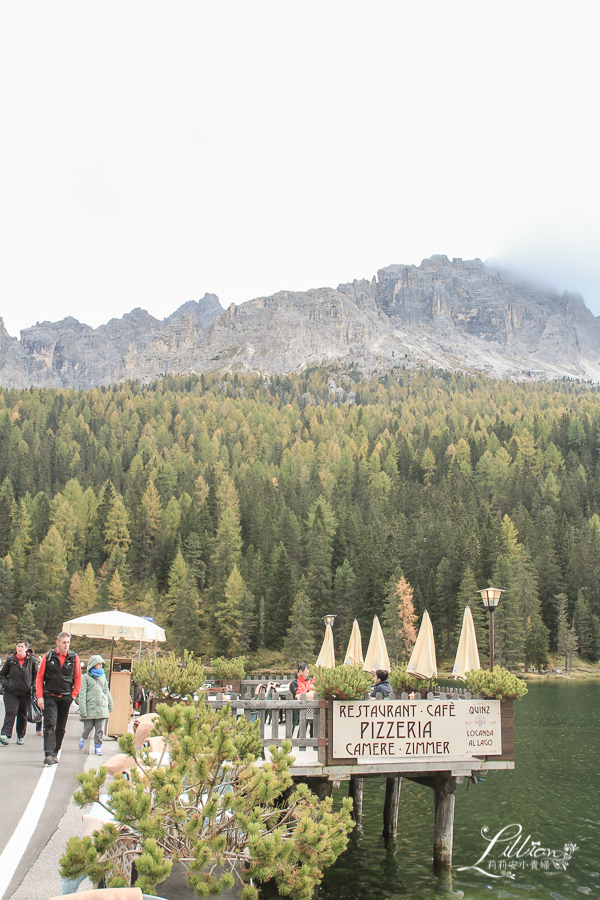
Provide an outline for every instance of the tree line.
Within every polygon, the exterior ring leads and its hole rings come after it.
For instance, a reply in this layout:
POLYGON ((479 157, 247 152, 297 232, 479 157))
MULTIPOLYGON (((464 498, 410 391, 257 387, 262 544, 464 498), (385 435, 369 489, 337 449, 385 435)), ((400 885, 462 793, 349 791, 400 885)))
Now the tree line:
POLYGON ((596 386, 572 382, 516 383, 444 372, 397 370, 383 377, 363 378, 354 370, 332 368, 283 377, 227 375, 171 376, 149 386, 131 383, 84 392, 58 389, 0 390, 0 624, 6 641, 23 629, 35 640, 55 633, 65 619, 109 606, 152 617, 166 628, 173 647, 233 655, 261 647, 281 649, 299 624, 314 634, 320 616, 336 612, 335 637, 340 647, 346 642, 355 616, 367 634, 374 614, 390 617, 400 578, 410 587, 416 615, 429 610, 440 654, 454 652, 466 602, 472 607, 482 649, 487 648, 487 623, 477 590, 492 582, 506 591, 496 616, 497 653, 508 666, 520 660, 541 666, 548 650, 564 652, 565 640, 591 661, 600 658, 600 396, 596 386))

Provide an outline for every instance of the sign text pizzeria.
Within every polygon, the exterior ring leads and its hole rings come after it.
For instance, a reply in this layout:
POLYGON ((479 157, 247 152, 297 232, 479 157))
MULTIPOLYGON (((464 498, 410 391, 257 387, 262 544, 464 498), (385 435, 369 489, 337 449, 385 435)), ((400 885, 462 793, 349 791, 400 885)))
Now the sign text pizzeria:
POLYGON ((501 723, 500 700, 465 700, 451 701, 433 700, 357 701, 353 702, 337 701, 333 702, 333 758, 353 757, 371 761, 384 762, 390 758, 401 759, 409 757, 433 758, 472 755, 501 755, 501 723))

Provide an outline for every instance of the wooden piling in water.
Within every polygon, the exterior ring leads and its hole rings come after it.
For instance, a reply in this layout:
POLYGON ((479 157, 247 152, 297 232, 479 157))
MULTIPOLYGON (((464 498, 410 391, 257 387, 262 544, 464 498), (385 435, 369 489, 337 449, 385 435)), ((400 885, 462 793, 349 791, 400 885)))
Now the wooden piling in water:
POLYGON ((444 868, 452 866, 453 833, 455 804, 456 777, 435 776, 434 780, 435 807, 434 844, 433 854, 434 868, 444 868))
POLYGON ((350 776, 349 783, 348 795, 353 801, 352 817, 355 821, 359 821, 362 819, 363 797, 363 793, 364 781, 362 777, 354 776, 350 776))
POLYGON ((401 777, 386 777, 386 790, 383 815, 383 837, 386 839, 394 839, 397 834, 397 828, 399 804, 401 787, 401 777))
POLYGON ((310 791, 316 795, 321 801, 332 795, 333 783, 326 777, 306 777, 305 781, 310 791))

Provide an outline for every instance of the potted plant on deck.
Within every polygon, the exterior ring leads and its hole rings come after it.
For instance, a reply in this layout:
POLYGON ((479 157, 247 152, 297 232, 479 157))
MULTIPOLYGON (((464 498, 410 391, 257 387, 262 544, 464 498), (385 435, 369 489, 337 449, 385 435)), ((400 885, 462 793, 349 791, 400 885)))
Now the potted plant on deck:
POLYGON ((244 656, 227 659, 223 657, 219 657, 212 660, 212 667, 215 678, 220 681, 223 688, 230 686, 231 690, 239 694, 241 690, 241 681, 245 676, 245 666, 248 659, 244 656))
POLYGON ((172 704, 196 692, 204 684, 204 668, 200 660, 194 659, 192 652, 184 651, 183 659, 173 654, 149 657, 141 663, 133 662, 133 681, 151 695, 149 707, 149 713, 155 711, 157 704, 161 702, 172 704))
POLYGON ((407 663, 393 667, 389 676, 390 683, 397 698, 399 698, 403 692, 410 694, 414 692, 419 692, 423 698, 423 693, 426 695, 429 690, 429 679, 425 679, 407 672, 407 663))
POLYGON ((351 801, 344 801, 341 811, 334 813, 331 798, 321 802, 303 784, 293 787, 290 769, 293 759, 289 742, 271 750, 270 760, 262 766, 258 761, 262 749, 257 725, 231 714, 229 704, 217 712, 201 702, 188 705, 158 706, 155 733, 164 738, 165 750, 160 759, 152 759, 147 751, 136 750, 132 735, 125 735, 119 741, 122 751, 136 758, 130 781, 118 774, 106 789, 107 768, 78 775, 80 789, 73 797, 80 807, 99 801, 115 818, 90 838, 71 838, 61 859, 62 878, 90 877, 95 884, 103 879, 109 887, 127 886, 131 880, 146 893, 161 893, 176 868, 186 880, 190 896, 218 896, 223 890, 237 887, 241 900, 257 900, 257 885, 273 880, 280 892, 296 900, 310 900, 324 868, 332 864, 346 847, 349 832, 353 826, 350 816, 351 801))

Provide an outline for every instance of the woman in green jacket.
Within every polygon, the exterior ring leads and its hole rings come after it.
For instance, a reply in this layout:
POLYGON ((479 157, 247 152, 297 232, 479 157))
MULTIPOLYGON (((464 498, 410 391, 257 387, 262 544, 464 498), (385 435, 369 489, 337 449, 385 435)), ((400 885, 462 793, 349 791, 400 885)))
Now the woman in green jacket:
POLYGON ((88 737, 94 728, 95 755, 102 756, 102 740, 105 727, 105 721, 113 707, 113 700, 109 690, 103 667, 105 660, 99 655, 91 655, 87 665, 87 673, 83 676, 81 688, 78 698, 80 718, 83 722, 83 731, 78 745, 80 750, 84 748, 88 737))

